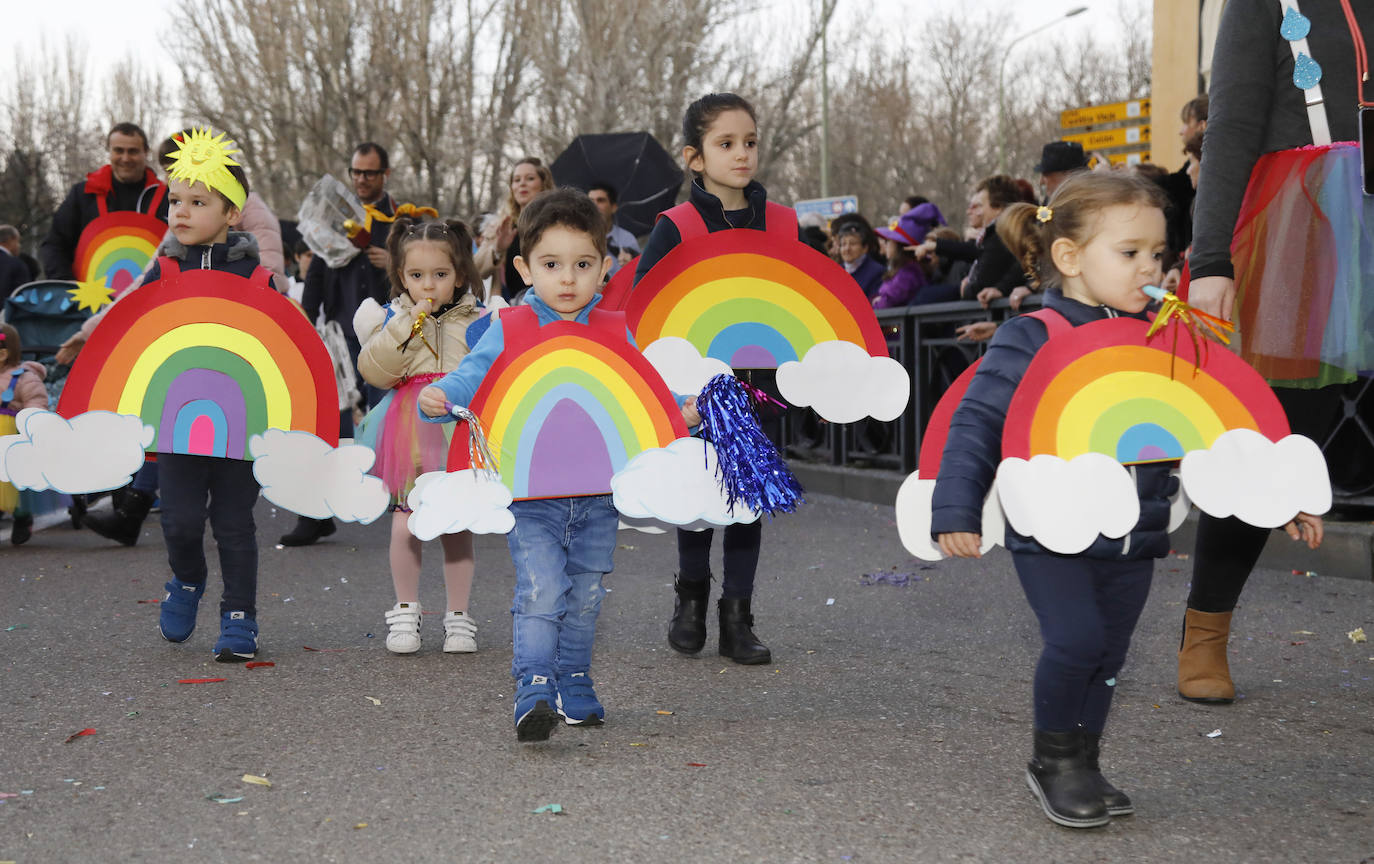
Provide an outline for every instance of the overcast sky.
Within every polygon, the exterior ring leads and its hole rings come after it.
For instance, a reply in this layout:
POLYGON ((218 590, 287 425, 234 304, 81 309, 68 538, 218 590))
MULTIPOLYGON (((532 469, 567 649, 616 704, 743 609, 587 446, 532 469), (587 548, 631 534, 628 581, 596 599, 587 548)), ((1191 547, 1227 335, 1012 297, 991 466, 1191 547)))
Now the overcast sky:
MULTIPOLYGON (((168 11, 176 5, 174 0, 80 0, 9 0, 5 27, 0 29, 0 57, 12 58, 18 45, 37 45, 40 40, 59 41, 71 33, 83 40, 96 64, 100 58, 117 58, 131 52, 146 62, 156 64, 168 78, 175 78, 170 58, 156 48, 157 36, 165 31, 168 11)), ((918 40, 921 22, 954 5, 961 10, 1005 12, 1017 22, 1011 32, 1022 32, 1052 20, 1079 6, 1087 6, 1089 11, 1062 23, 1056 35, 1072 39, 1084 33, 1101 34, 1103 38, 1114 39, 1117 32, 1117 0, 1042 0, 1033 4, 1006 0, 840 0, 836 18, 868 17, 875 37, 892 30, 895 23, 909 40, 918 40)), ((815 0, 767 0, 764 15, 789 16, 795 21, 816 5, 815 0)))

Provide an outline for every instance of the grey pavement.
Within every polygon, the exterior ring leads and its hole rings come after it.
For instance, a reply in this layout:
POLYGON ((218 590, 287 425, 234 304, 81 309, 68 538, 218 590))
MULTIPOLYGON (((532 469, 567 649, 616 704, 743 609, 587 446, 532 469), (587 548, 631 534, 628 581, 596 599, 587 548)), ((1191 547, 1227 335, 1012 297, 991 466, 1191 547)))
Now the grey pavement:
MULTIPOLYGON (((767 525, 754 611, 775 663, 746 669, 714 656, 715 625, 701 657, 681 658, 665 646, 675 549, 671 538, 624 531, 601 620, 593 675, 610 717, 601 729, 558 728, 547 745, 517 745, 512 731, 509 608, 513 575, 502 538, 480 537, 473 606, 482 651, 472 656, 442 655, 440 616, 426 616, 422 653, 408 658, 386 654, 382 612, 392 604, 384 525, 348 526, 316 547, 279 551, 270 544, 295 518, 259 505, 261 659, 276 666, 253 669, 211 662, 216 603, 202 603, 199 630, 186 645, 165 644, 156 633, 157 604, 167 572, 155 517, 133 550, 60 525, 41 532, 25 547, 0 549, 0 794, 0 854, 0 862, 204 861, 1085 862, 1370 862, 1374 851, 1374 643, 1355 644, 1345 634, 1359 627, 1374 635, 1374 583, 1260 570, 1251 581, 1236 617, 1231 664, 1244 698, 1225 708, 1185 704, 1174 694, 1174 658, 1190 566, 1175 555, 1159 563, 1104 744, 1106 774, 1133 796, 1139 812, 1098 830, 1076 831, 1048 823, 1023 783, 1030 733, 1029 681, 1039 641, 1005 551, 979 561, 923 565, 900 549, 891 508, 818 495, 800 514, 767 525), (878 571, 896 578, 865 586, 861 577, 878 571), (272 787, 244 783, 243 774, 266 776, 272 787), (203 677, 226 677, 223 683, 179 684, 203 677), (562 814, 531 812, 553 803, 562 814)), ((443 589, 431 559, 421 595, 439 611, 443 589)))

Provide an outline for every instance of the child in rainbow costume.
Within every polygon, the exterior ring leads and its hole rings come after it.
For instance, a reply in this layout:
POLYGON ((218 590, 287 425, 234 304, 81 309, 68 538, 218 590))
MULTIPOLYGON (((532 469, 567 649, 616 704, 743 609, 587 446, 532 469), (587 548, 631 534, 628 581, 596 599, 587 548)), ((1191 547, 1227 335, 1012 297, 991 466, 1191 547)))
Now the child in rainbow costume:
MULTIPOLYGON (((408 530, 406 500, 420 473, 444 470, 453 427, 421 423, 416 411, 419 392, 452 371, 468 353, 464 332, 479 316, 474 292, 482 287, 471 254, 472 236, 461 221, 417 220, 403 216, 394 221, 387 239, 392 300, 384 310, 369 297, 354 316, 354 327, 362 347, 358 359, 359 372, 369 384, 389 391, 362 423, 358 442, 371 447, 377 456, 370 473, 382 479, 393 503, 390 557, 396 603, 385 615, 390 630, 385 643, 391 653, 408 654, 420 650, 421 605, 419 601, 420 540, 408 530)), ((476 626, 468 614, 468 603, 475 566, 470 532, 442 535, 447 603, 444 621, 446 653, 476 652, 476 626)))
MULTIPOLYGON (((576 414, 559 414, 561 402, 553 405, 543 426, 508 430, 518 439, 531 432, 543 444, 547 432, 550 458, 535 455, 527 466, 530 476, 514 484, 514 525, 507 537, 516 572, 512 674, 518 681, 513 712, 517 741, 546 741, 561 716, 569 726, 599 726, 607 716, 589 677, 597 618, 605 592, 601 578, 612 569, 619 515, 610 496, 611 465, 605 464, 601 438, 579 424, 576 414)), ((664 414, 675 407, 672 395, 629 339, 623 313, 601 311, 598 291, 610 266, 602 216, 588 197, 568 189, 543 193, 523 209, 519 222, 521 256, 515 259, 522 278, 532 286, 526 305, 502 311, 456 370, 420 392, 419 409, 431 424, 453 421, 455 412, 486 405, 496 410, 482 419, 491 426, 492 442, 502 457, 519 445, 501 443, 503 409, 514 409, 510 398, 487 401, 493 390, 514 384, 506 375, 526 354, 581 350, 604 359, 609 370, 632 364, 655 406, 645 416, 664 414)), ((665 446, 699 421, 692 400, 681 400, 681 416, 665 426, 653 446, 665 446)), ((542 373, 536 387, 557 386, 559 368, 542 373)), ((503 464, 502 476, 516 473, 503 464)))
MULTIPOLYGON (((1253 371, 1219 346, 1212 350, 1202 330, 1225 339, 1225 326, 1167 295, 1153 325, 1146 311, 1160 278, 1165 239, 1164 197, 1155 185, 1127 174, 1095 173, 1076 176, 1059 188, 1048 206, 1012 205, 998 221, 1017 260, 1032 261, 1047 285, 1044 310, 1015 318, 1000 327, 981 363, 952 387, 953 414, 942 401, 926 430, 927 439, 944 444, 935 475, 928 530, 945 556, 978 557, 988 546, 992 497, 999 498, 1009 524, 1005 539, 1025 594, 1039 621, 1043 644, 1034 679, 1034 746, 1025 779, 1049 819, 1066 827, 1089 828, 1135 811, 1131 799, 1104 778, 1099 768, 1100 741, 1132 634, 1149 593, 1154 559, 1166 555, 1180 481, 1202 509, 1244 509, 1270 496, 1235 493, 1240 481, 1214 470, 1231 441, 1263 442, 1259 471, 1274 470, 1282 487, 1290 461, 1305 478, 1291 500, 1278 501, 1259 519, 1316 545, 1321 537, 1320 519, 1306 514, 1329 507, 1330 494, 1321 457, 1312 441, 1290 435, 1276 400, 1253 371), (1206 432, 1177 409, 1191 405, 1206 432), (1172 461, 1182 457, 1182 482, 1171 471, 1172 461), (1297 448, 1300 458, 1278 458, 1284 448, 1297 448)), ((930 482, 924 446, 920 482, 930 482)), ((904 535, 904 542, 919 555, 921 544, 904 535)), ((899 528, 905 509, 899 494, 899 528)))

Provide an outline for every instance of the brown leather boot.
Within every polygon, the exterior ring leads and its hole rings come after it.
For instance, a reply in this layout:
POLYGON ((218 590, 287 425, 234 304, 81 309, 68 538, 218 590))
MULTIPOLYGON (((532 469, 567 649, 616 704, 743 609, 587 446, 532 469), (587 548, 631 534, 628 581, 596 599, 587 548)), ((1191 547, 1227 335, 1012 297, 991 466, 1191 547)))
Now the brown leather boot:
POLYGON ((1185 700, 1202 703, 1227 704, 1234 702, 1235 692, 1227 663, 1227 650, 1232 612, 1208 613, 1189 608, 1186 611, 1182 638, 1178 656, 1178 669, 1177 686, 1179 695, 1185 700))

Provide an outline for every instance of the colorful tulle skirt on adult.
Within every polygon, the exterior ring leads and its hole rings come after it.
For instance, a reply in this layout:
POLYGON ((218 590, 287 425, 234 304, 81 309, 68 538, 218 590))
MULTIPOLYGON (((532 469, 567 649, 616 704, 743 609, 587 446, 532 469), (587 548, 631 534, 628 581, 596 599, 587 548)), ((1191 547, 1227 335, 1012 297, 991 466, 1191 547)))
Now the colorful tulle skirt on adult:
POLYGON ((1257 162, 1243 202, 1232 245, 1237 287, 1236 313, 1241 355, 1275 386, 1310 388, 1349 382, 1374 368, 1374 199, 1362 193, 1359 148, 1355 143, 1338 143, 1266 154, 1257 162))
POLYGON ((392 390, 364 417, 355 440, 373 449, 376 458, 369 473, 381 478, 395 505, 402 507, 419 474, 445 470, 449 444, 455 423, 427 423, 418 416, 418 397, 421 390, 443 376, 439 374, 411 377, 392 390))

